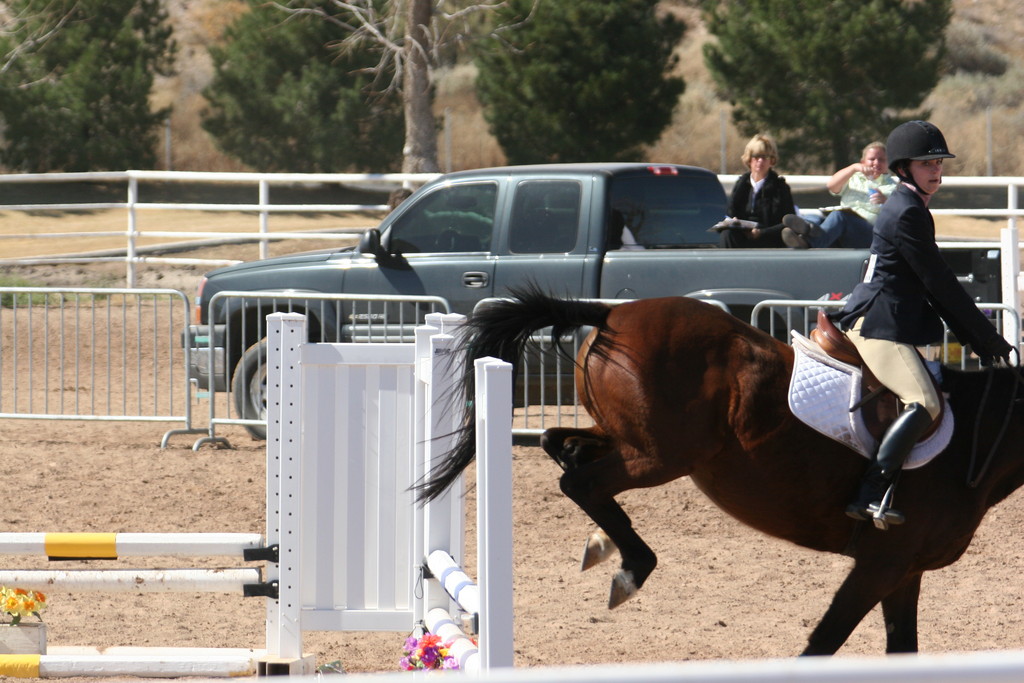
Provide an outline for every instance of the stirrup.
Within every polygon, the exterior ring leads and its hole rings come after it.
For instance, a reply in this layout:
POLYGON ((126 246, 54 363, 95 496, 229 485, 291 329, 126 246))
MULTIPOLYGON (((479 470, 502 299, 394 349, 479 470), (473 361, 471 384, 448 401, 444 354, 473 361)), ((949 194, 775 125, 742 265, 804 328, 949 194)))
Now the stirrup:
POLYGON ((905 516, 901 512, 884 506, 878 503, 872 503, 867 507, 867 511, 874 526, 878 529, 883 531, 888 530, 889 526, 894 525, 899 525, 905 523, 905 516))
POLYGON ((900 512, 890 507, 894 491, 895 485, 893 482, 888 488, 881 501, 876 503, 872 503, 867 506, 867 511, 870 515, 871 520, 876 528, 883 531, 888 530, 889 526, 902 524, 906 521, 904 515, 900 512))

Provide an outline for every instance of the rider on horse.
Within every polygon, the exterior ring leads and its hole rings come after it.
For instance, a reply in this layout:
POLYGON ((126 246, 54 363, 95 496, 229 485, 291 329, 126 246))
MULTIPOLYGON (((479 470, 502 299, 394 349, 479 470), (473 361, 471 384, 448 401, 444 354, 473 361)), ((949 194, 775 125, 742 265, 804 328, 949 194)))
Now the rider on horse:
MULTIPOLYGON (((940 185, 944 158, 952 158, 940 129, 926 121, 910 121, 895 128, 888 137, 886 147, 890 169, 902 182, 882 207, 874 227, 870 261, 863 281, 855 287, 843 310, 835 315, 860 353, 867 368, 901 400, 902 411, 883 436, 875 457, 864 476, 856 500, 846 507, 846 515, 864 521, 885 513, 881 500, 914 445, 941 413, 940 397, 916 347, 941 341, 944 321, 963 344, 969 344, 985 365, 1000 357, 1008 362, 1012 347, 979 310, 940 255, 935 239, 935 226, 927 204, 940 185)), ((902 522, 902 514, 889 510, 888 522, 902 522)))

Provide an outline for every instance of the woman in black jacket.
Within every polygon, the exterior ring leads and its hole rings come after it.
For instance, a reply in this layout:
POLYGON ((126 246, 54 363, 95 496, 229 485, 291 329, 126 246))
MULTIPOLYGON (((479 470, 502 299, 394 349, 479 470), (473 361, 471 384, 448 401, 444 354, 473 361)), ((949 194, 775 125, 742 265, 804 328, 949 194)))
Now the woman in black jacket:
POLYGON ((1012 348, 980 311, 941 256, 935 240, 935 226, 927 204, 942 182, 943 159, 952 158, 940 129, 927 121, 910 121, 892 130, 886 144, 889 168, 902 181, 881 210, 874 226, 869 265, 863 281, 855 287, 843 310, 836 316, 873 374, 899 398, 904 409, 883 436, 875 458, 865 474, 856 500, 847 507, 846 513, 857 520, 877 519, 881 528, 903 521, 902 514, 882 507, 882 498, 912 448, 941 412, 940 400, 931 378, 916 348, 942 340, 944 320, 963 345, 969 345, 986 365, 998 357, 1008 362, 1012 348))
POLYGON ((741 160, 750 170, 737 179, 732 191, 729 204, 729 217, 757 222, 757 227, 752 229, 738 228, 726 228, 720 232, 720 246, 726 248, 786 247, 781 238, 783 216, 795 212, 791 191, 786 181, 773 170, 778 158, 777 146, 772 138, 758 133, 746 144, 741 160))

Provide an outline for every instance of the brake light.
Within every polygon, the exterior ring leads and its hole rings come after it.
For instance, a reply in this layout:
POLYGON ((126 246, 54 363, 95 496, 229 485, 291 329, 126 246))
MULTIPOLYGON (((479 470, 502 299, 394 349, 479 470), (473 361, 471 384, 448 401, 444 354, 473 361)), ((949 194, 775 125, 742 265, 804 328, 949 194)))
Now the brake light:
POLYGON ((194 322, 197 326, 202 323, 202 293, 207 280, 204 276, 200 281, 197 289, 197 293, 194 304, 194 322))
POLYGON ((672 166, 649 166, 648 171, 654 175, 670 175, 675 176, 679 173, 678 169, 672 166))

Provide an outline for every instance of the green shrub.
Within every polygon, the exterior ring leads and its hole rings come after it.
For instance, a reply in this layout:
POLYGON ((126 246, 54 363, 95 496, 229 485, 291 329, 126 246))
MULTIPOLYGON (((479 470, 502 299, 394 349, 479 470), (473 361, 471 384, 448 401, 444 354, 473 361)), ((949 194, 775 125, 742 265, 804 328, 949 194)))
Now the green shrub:
MULTIPOLYGON (((19 307, 30 305, 42 305, 48 302, 48 295, 41 293, 0 292, 0 307, 8 308, 19 307)), ((0 275, 0 288, 27 287, 34 287, 38 286, 37 284, 20 278, 0 275)))

